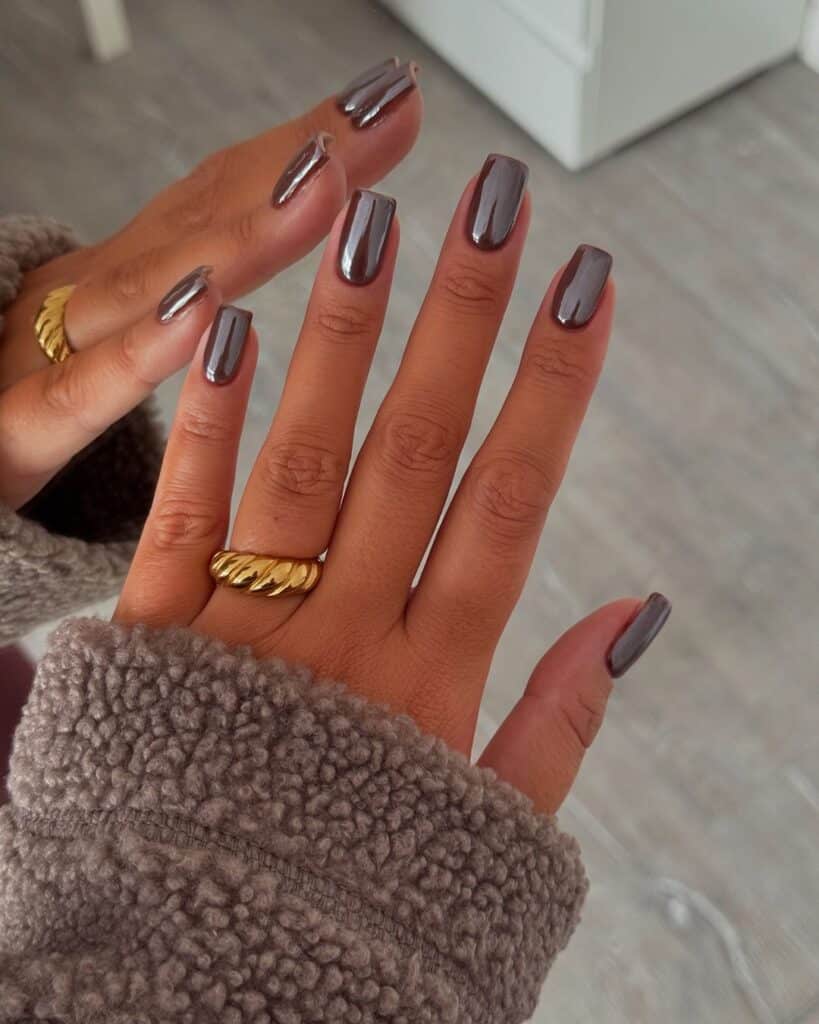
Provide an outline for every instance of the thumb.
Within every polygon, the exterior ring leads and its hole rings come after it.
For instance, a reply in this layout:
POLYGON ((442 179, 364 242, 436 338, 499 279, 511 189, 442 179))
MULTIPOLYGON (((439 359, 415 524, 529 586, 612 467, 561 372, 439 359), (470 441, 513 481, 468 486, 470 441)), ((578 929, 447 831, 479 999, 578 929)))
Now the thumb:
POLYGON ((539 661, 521 698, 490 742, 479 761, 531 798, 537 811, 554 814, 566 797, 578 773, 585 753, 601 726, 614 678, 619 677, 642 655, 667 620, 672 605, 662 594, 653 594, 644 602, 626 598, 602 607, 567 631, 539 661))

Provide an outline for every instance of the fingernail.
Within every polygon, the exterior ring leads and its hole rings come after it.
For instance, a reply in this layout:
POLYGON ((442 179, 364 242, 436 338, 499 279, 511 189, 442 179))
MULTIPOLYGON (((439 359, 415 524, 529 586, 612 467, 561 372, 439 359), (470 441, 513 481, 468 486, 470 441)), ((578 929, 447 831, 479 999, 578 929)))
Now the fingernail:
POLYGON ((220 385, 229 383, 237 374, 252 318, 252 312, 233 306, 221 306, 216 314, 205 349, 203 362, 205 377, 209 382, 220 385))
POLYGON ((183 278, 169 290, 160 302, 157 308, 157 317, 160 323, 166 323, 180 316, 204 298, 208 289, 208 277, 214 268, 207 266, 199 266, 183 278))
POLYGON ((338 259, 338 270, 341 277, 353 285, 366 285, 376 277, 381 265, 384 249, 396 209, 396 201, 392 198, 369 190, 356 190, 351 197, 341 235, 338 259))
POLYGON ((271 205, 279 207, 289 201, 329 160, 327 146, 335 139, 330 132, 320 132, 311 138, 287 166, 278 180, 271 195, 271 205))
POLYGON ((417 64, 409 62, 388 70, 368 85, 360 88, 356 104, 347 112, 354 126, 359 129, 369 127, 379 122, 390 107, 416 87, 417 64))
POLYGON ((506 241, 515 225, 524 195, 529 172, 526 164, 512 158, 498 154, 490 154, 485 161, 475 186, 468 216, 468 233, 472 242, 480 249, 491 250, 498 248, 506 241))
POLYGON ((400 60, 396 57, 392 57, 367 69, 347 84, 336 97, 337 108, 346 114, 351 114, 360 104, 363 98, 376 82, 398 67, 400 60))
POLYGON ((612 257, 607 251, 584 244, 579 246, 563 272, 555 292, 552 308, 553 317, 561 326, 572 329, 581 328, 589 322, 596 312, 612 266, 612 257))
POLYGON ((640 608, 612 645, 607 656, 607 665, 610 675, 614 678, 619 678, 643 655, 663 627, 671 612, 671 602, 661 593, 652 593, 640 608))

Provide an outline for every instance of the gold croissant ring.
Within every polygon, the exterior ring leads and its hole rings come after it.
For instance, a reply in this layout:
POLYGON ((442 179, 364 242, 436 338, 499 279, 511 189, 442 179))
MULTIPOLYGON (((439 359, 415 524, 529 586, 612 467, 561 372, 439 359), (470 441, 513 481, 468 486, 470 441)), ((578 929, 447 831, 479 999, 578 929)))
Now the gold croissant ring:
POLYGON ((51 363, 60 363, 66 360, 73 351, 67 339, 64 323, 65 307, 69 298, 74 290, 75 285, 66 285, 52 290, 46 295, 35 319, 34 329, 38 344, 51 363))
POLYGON ((270 597, 288 596, 308 593, 316 586, 320 579, 323 563, 318 559, 300 559, 267 556, 228 550, 221 550, 212 556, 209 567, 210 575, 218 585, 234 588, 249 593, 270 597))

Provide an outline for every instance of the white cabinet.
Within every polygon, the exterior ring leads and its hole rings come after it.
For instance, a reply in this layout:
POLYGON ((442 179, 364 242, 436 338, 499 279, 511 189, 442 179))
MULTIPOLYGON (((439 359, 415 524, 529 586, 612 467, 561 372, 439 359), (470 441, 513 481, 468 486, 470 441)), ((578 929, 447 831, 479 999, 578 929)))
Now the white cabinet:
POLYGON ((397 16, 568 167, 578 168, 747 76, 783 58, 797 49, 806 0, 381 0, 397 16))

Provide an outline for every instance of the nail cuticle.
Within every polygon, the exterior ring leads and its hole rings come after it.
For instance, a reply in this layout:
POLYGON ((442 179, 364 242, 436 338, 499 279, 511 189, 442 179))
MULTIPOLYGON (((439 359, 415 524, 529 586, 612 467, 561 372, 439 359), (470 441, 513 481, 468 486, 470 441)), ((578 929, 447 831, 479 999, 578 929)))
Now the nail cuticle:
POLYGON ((330 132, 320 132, 308 140, 307 144, 297 153, 282 173, 271 194, 271 204, 275 207, 283 206, 309 182, 313 179, 329 160, 328 145, 335 139, 330 132))
POLYGON ((500 154, 490 154, 484 163, 474 188, 467 221, 467 230, 470 241, 480 249, 491 250, 499 248, 508 238, 515 226, 528 181, 528 166, 520 161, 500 154))
POLYGON ((203 360, 204 375, 209 382, 218 385, 229 384, 236 376, 240 366, 242 353, 246 343, 252 318, 252 312, 233 306, 221 306, 217 312, 206 345, 203 360))
POLYGON ((174 285, 159 302, 156 313, 158 321, 163 325, 180 318, 203 299, 207 293, 209 285, 208 278, 214 268, 204 265, 196 268, 174 285))
POLYGON ((598 308, 612 267, 612 256, 606 251, 591 245, 581 244, 576 250, 564 271, 556 288, 552 305, 552 316, 559 325, 568 329, 578 329, 588 325, 598 308))
POLYGON ((379 272, 396 208, 396 202, 393 198, 367 190, 356 190, 351 197, 340 238, 337 265, 338 272, 342 279, 353 285, 366 285, 373 281, 379 272))
POLYGON ((671 603, 664 595, 655 592, 651 594, 638 610, 613 643, 606 656, 606 666, 612 678, 620 678, 645 653, 665 624, 671 613, 671 603))

